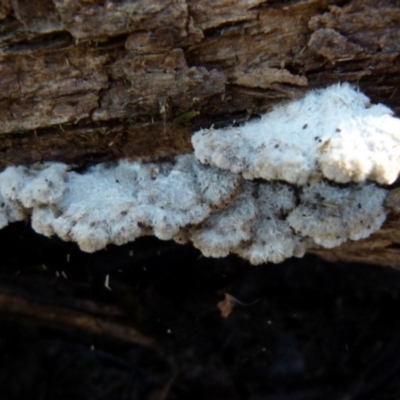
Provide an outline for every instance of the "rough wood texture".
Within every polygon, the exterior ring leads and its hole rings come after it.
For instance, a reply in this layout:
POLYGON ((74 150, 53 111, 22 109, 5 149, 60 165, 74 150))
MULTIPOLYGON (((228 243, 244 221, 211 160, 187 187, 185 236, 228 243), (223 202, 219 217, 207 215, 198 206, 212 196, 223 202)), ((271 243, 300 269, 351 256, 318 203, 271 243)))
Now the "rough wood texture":
MULTIPOLYGON (((171 157, 191 150, 190 136, 198 127, 218 126, 246 121, 253 114, 264 112, 278 102, 299 97, 307 90, 341 81, 355 82, 375 102, 383 102, 400 114, 400 93, 397 89, 400 82, 400 4, 395 0, 218 0, 155 0, 143 1, 111 0, 0 0, 0 168, 13 164, 53 160, 83 164, 125 157, 146 161, 171 157)), ((374 262, 400 267, 397 255, 397 223, 394 217, 382 231, 366 241, 347 244, 334 251, 316 251, 322 255, 342 259, 374 262)))
POLYGON ((190 150, 190 134, 199 127, 243 121, 252 114, 263 112, 279 101, 301 96, 304 91, 340 81, 354 81, 375 101, 382 101, 400 113, 400 94, 395 91, 399 82, 400 24, 400 8, 397 1, 356 0, 350 1, 331 0, 285 1, 237 0, 213 1, 155 0, 143 2, 116 1, 40 0, 30 1, 2 0, 0 11, 1 24, 0 85, 0 132, 4 135, 0 142, 0 165, 48 160, 83 161, 89 158, 129 157, 151 159, 170 156, 190 150), (154 144, 154 137, 160 137, 158 146, 154 144))

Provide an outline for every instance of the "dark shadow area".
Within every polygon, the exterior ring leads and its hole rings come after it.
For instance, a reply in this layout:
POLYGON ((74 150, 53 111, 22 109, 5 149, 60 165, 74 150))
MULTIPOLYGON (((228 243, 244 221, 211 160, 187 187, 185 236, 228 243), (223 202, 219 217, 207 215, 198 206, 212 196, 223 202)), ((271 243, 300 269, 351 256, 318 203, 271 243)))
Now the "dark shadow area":
POLYGON ((206 259, 190 245, 181 246, 151 238, 143 238, 131 244, 92 254, 81 253, 75 245, 37 235, 25 224, 17 223, 0 231, 0 398, 31 400, 70 399, 223 400, 232 399, 255 400, 370 399, 383 400, 400 399, 400 271, 366 265, 344 264, 329 264, 310 256, 276 265, 272 264, 254 267, 234 256, 223 259, 206 259), (153 342, 149 345, 136 342, 128 329, 135 330, 153 342), (221 316, 221 308, 229 315, 225 318, 221 316))

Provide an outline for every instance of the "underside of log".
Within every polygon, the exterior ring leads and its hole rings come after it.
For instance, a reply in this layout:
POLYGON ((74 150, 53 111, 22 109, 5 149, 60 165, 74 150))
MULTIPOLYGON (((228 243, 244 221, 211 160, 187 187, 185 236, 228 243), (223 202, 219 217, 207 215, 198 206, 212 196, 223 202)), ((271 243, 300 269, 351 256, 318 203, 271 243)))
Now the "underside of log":
MULTIPOLYGON (((400 6, 396 0, 310 0, 298 1, 228 0, 216 2, 209 0, 100 1, 56 0, 1 0, 0 5, 0 167, 54 160, 83 165, 124 158, 143 161, 170 159, 176 155, 191 152, 191 135, 200 128, 217 127, 241 123, 285 100, 298 98, 311 89, 346 81, 360 87, 373 101, 388 105, 400 116, 400 6)), ((363 261, 400 268, 398 220, 394 214, 380 231, 367 240, 348 243, 334 250, 314 250, 318 254, 332 260, 363 261)))

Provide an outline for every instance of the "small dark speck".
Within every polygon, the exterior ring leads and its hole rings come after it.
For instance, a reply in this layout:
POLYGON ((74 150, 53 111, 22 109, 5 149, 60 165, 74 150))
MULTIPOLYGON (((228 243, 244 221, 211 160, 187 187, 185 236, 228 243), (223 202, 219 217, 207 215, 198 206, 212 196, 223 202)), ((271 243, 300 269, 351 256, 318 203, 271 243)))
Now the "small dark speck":
POLYGON ((125 216, 129 213, 127 211, 123 211, 119 214, 122 216, 125 216))
POLYGON ((279 144, 275 144, 274 148, 279 148, 279 144))
POLYGON ((313 138, 315 139, 313 140, 319 140, 320 139, 319 136, 317 136, 313 138))
POLYGON ((308 126, 308 124, 305 124, 302 129, 306 129, 308 126))
POLYGON ((371 226, 369 225, 366 227, 369 229, 371 229, 371 226))
POLYGON ((337 127, 336 132, 341 132, 341 130, 342 129, 338 128, 337 127))
POLYGON ((359 204, 357 205, 360 210, 362 208, 361 203, 357 203, 359 204))
POLYGON ((119 180, 116 179, 116 183, 119 183, 119 180))

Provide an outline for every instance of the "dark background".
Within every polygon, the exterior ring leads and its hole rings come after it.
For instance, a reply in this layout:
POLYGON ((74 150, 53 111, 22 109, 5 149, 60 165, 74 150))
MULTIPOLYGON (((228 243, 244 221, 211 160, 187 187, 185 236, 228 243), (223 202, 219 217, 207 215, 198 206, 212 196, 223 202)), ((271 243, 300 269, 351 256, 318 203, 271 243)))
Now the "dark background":
POLYGON ((0 399, 46 400, 51 399, 144 399, 148 400, 245 399, 253 400, 372 399, 400 399, 400 271, 376 266, 345 264, 329 264, 313 256, 289 260, 282 264, 254 267, 236 257, 221 259, 206 259, 190 245, 181 246, 151 238, 143 238, 127 246, 115 247, 90 255, 80 252, 75 245, 36 235, 23 223, 16 223, 0 231, 0 399), (227 319, 222 317, 217 304, 223 300, 226 292, 238 300, 227 319), (144 342, 122 333, 127 328, 141 332, 144 342), (104 320, 113 324, 105 330, 104 320), (111 291, 105 286, 107 274, 111 291))

